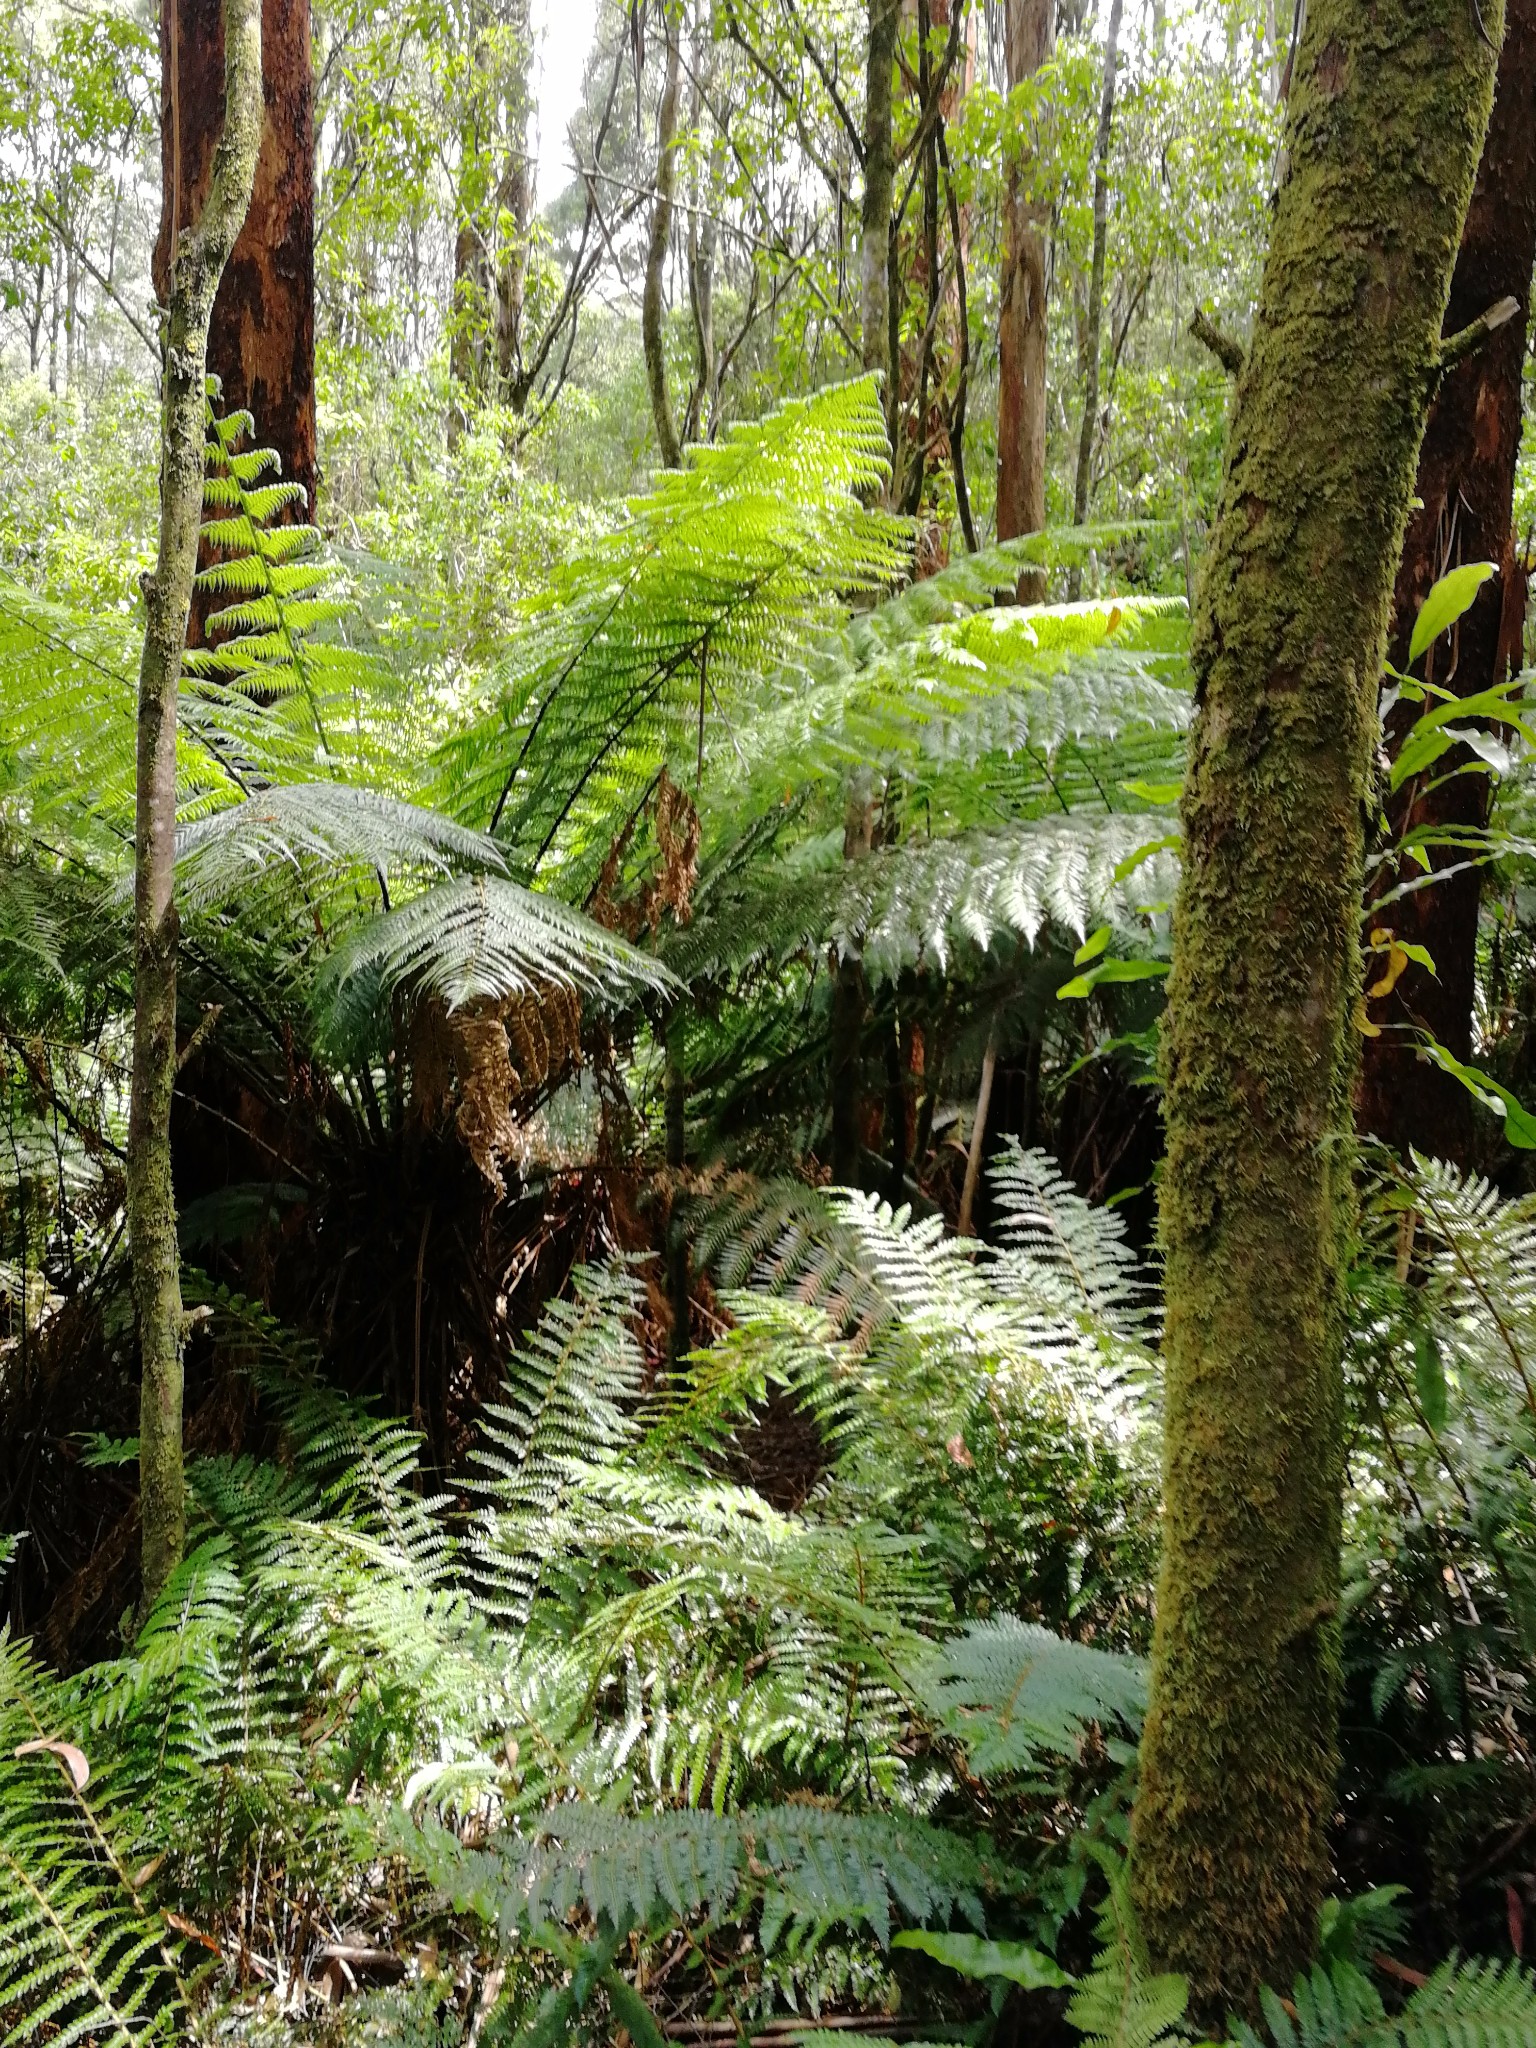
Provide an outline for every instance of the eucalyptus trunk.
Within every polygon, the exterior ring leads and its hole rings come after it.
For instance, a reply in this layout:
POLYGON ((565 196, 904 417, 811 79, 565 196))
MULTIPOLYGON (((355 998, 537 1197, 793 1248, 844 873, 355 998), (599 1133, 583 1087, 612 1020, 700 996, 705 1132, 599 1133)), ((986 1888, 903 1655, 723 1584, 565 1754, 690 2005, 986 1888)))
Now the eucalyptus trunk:
POLYGON ((663 467, 671 469, 681 468, 682 450, 669 396, 663 320, 663 288, 675 207, 681 35, 678 0, 665 6, 665 67, 658 119, 657 167, 642 300, 642 341, 649 393, 663 467))
MULTIPOLYGON (((1084 349, 1085 389, 1074 487, 1073 523, 1079 527, 1085 522, 1090 498, 1092 467, 1100 400, 1100 364, 1108 214, 1108 169, 1117 81, 1118 45, 1123 0, 1111 0, 1104 64, 1099 121, 1095 141, 1092 251, 1084 349)), ((1074 570, 1073 593, 1075 597, 1079 575, 1074 570)))
MULTIPOLYGON (((261 0, 262 84, 261 133, 250 205, 219 284, 210 321, 207 363, 221 381, 224 408, 251 410, 261 443, 278 451, 283 479, 303 485, 307 500, 294 516, 313 516, 316 480, 313 73, 309 0, 261 0)), ((221 128, 226 64, 219 0, 167 0, 161 15, 161 85, 168 114, 162 133, 163 208, 153 265, 157 295, 168 304, 172 243, 204 207, 221 128)))
POLYGON ((901 0, 868 0, 863 156, 864 180, 861 207, 861 309, 863 365, 884 375, 887 423, 895 419, 895 395, 892 389, 891 229, 894 185, 893 89, 901 0))
MULTIPOLYGON (((1003 204, 1003 248, 998 335, 999 365, 996 531, 1000 541, 1043 530, 1046 516, 1046 460, 1048 317, 1044 210, 1030 200, 1027 188, 1027 163, 1020 152, 1011 152, 1007 163, 1003 204)), ((1050 61, 1054 48, 1055 0, 1007 0, 1005 19, 1006 78, 1010 92, 1050 61)), ((1043 574, 1027 570, 1020 578, 1019 594, 1022 601, 1039 602, 1045 595, 1043 574)))
MULTIPOLYGON (((1509 0, 1492 117, 1455 267, 1446 326, 1459 331, 1506 297, 1517 301, 1518 313, 1446 374, 1430 411, 1394 599, 1390 654, 1395 666, 1406 667, 1413 623, 1431 583, 1457 562, 1493 560, 1501 573, 1483 589, 1450 638, 1429 651, 1427 675, 1462 697, 1491 687, 1522 661, 1527 577, 1516 552, 1511 508, 1522 427, 1522 375, 1528 340, 1528 305, 1536 247, 1536 0, 1509 0)), ((1417 1032, 1427 1029, 1461 1061, 1471 1059, 1482 870, 1443 849, 1431 856, 1445 877, 1370 912, 1370 924, 1429 951, 1435 973, 1412 965, 1389 993, 1369 1006, 1382 1034, 1367 1039, 1357 1115, 1361 1126, 1405 1154, 1410 1147, 1469 1166, 1476 1144, 1473 1099, 1461 1083, 1420 1056, 1417 1032)), ((1443 760, 1431 774, 1410 780, 1388 805, 1392 840, 1422 827, 1456 834, 1486 825, 1491 783, 1480 771, 1447 776, 1443 760)), ((1420 872, 1407 860, 1381 873, 1376 896, 1420 872)), ((1414 712, 1406 704, 1388 729, 1389 747, 1414 712)))
POLYGON ((185 1527, 182 1422, 184 1325, 170 1148, 170 1112, 175 1080, 178 923, 174 891, 177 697, 201 524, 205 457, 206 355, 214 297, 250 204, 262 124, 262 40, 260 0, 223 0, 224 120, 213 156, 207 194, 193 222, 178 234, 171 263, 163 374, 159 544, 155 571, 145 580, 146 622, 138 698, 134 912, 135 1007, 127 1172, 127 1216, 141 1357, 140 1460, 144 1609, 151 1604, 182 1557, 185 1527))
POLYGON ((1220 507, 1199 589, 1193 643, 1197 710, 1182 808, 1184 857, 1165 1033, 1167 1152, 1161 1192, 1166 1271, 1164 1523, 1150 1702, 1133 1824, 1132 1879, 1143 1929, 1157 1965, 1188 1971, 1200 2016, 1253 2006, 1260 1983, 1285 1984, 1312 1953, 1329 1872, 1338 1712, 1344 1276, 1352 1225, 1351 1097, 1357 1068, 1362 867, 1392 586, 1434 381, 1450 279, 1491 101, 1502 5, 1418 0, 1367 10, 1352 0, 1311 0, 1290 89, 1286 153, 1250 351, 1238 381, 1220 507))

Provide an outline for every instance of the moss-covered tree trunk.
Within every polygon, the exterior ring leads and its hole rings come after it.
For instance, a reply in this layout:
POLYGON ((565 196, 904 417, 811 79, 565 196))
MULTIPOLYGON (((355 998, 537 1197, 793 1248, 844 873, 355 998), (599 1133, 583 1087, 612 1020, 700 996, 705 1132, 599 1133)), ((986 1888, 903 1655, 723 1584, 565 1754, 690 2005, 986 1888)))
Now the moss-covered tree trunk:
POLYGON ((1165 1511, 1151 1697, 1133 1828, 1133 1885, 1145 1932, 1157 1963, 1189 1971, 1200 2012, 1250 2005, 1261 1981, 1285 1982, 1310 1952, 1329 1866, 1338 1687, 1342 1283, 1351 1219, 1351 1095, 1356 1071, 1363 832, 1390 602, 1456 251, 1488 115, 1503 7, 1460 0, 1310 0, 1292 82, 1285 157, 1251 349, 1237 385, 1220 509, 1201 583, 1193 643, 1198 705, 1183 806, 1185 853, 1166 1026, 1167 1152, 1161 1195, 1167 1270, 1165 1511))
POLYGON ((141 1359, 140 1461, 144 1606, 148 1608, 181 1558, 184 1541, 182 1397, 183 1318, 170 1146, 170 1112, 175 1080, 178 923, 174 890, 177 698, 201 522, 204 474, 206 353, 214 296, 250 203, 261 128, 261 0, 223 0, 224 114, 205 199, 192 225, 179 232, 172 259, 163 371, 159 546, 155 569, 146 582, 146 623, 138 697, 135 865, 135 1003, 126 1200, 141 1359))
MULTIPOLYGON (((1512 529, 1512 501, 1522 424, 1522 389, 1536 225, 1536 0, 1509 0, 1492 117, 1456 263, 1445 326, 1455 333, 1507 296, 1518 301, 1518 314, 1448 372, 1435 396, 1421 449, 1417 485, 1394 595, 1390 658, 1405 667, 1414 620, 1432 582, 1458 561, 1493 560, 1501 569, 1454 631, 1430 651, 1428 673, 1435 682, 1464 696, 1489 688, 1521 661, 1526 589, 1512 529)), ((1462 1084, 1419 1056, 1417 1029, 1428 1029, 1462 1061, 1471 1057, 1481 870, 1444 848, 1430 857, 1447 878, 1383 905, 1370 921, 1429 951, 1437 972, 1412 965, 1389 994, 1369 1006, 1382 1035, 1367 1039, 1357 1115, 1361 1127, 1395 1146, 1468 1163, 1474 1140, 1474 1101, 1462 1084)), ((1443 762, 1396 793, 1388 811, 1393 839, 1423 827, 1454 832, 1486 824, 1490 782, 1481 772, 1448 776, 1443 762)), ((1405 859, 1401 872, 1388 868, 1372 888, 1377 898, 1420 871, 1405 859)), ((1398 717, 1405 726, 1416 713, 1404 704, 1398 717)))

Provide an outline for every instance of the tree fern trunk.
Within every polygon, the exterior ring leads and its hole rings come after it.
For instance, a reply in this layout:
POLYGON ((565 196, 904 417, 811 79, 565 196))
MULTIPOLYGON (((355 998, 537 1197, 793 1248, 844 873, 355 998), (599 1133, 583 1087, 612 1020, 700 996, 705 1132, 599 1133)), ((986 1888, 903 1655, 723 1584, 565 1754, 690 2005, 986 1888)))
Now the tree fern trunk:
POLYGON ((146 581, 146 627, 139 682, 135 859, 135 1013, 127 1173, 127 1212, 141 1355, 140 1453, 144 1607, 149 1605, 181 1558, 184 1539, 182 1428, 182 1311, 169 1130, 176 1066, 177 915, 174 892, 177 697, 201 521, 204 470, 206 350, 214 296, 250 203, 262 120, 261 0, 224 0, 225 114, 206 199, 195 222, 178 239, 172 268, 163 381, 159 548, 155 570, 146 581))
POLYGON ((1188 1970, 1201 2014, 1251 2005, 1260 1982, 1286 1983, 1311 1950, 1328 1869, 1337 1722, 1343 1276, 1351 1223, 1350 1101, 1356 1068, 1363 832, 1394 566, 1407 516, 1451 273, 1489 108, 1502 6, 1457 0, 1401 0, 1389 9, 1311 0, 1292 84, 1287 152, 1251 348, 1237 388, 1220 510, 1199 592, 1193 650, 1198 706, 1182 812, 1185 848, 1166 1033, 1168 1151, 1161 1196, 1167 1269, 1165 1512, 1151 1699, 1133 1830, 1134 1893, 1158 1965, 1188 1970))

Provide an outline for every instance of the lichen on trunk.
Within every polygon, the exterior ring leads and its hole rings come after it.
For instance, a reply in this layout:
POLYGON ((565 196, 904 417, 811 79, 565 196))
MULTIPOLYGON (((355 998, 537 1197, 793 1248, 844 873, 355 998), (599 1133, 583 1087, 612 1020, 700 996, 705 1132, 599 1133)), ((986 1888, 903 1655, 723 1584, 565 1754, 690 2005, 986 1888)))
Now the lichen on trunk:
POLYGON ((1151 1699, 1133 1827, 1132 1883, 1156 1963, 1187 1971, 1201 2016, 1252 2005, 1261 1982, 1286 1983, 1311 1953, 1328 1874, 1337 1717, 1343 1281, 1352 1219, 1351 1093, 1356 1070, 1363 842, 1389 606, 1452 270, 1491 97, 1501 7, 1458 0, 1403 0, 1388 9, 1312 0, 1294 68, 1282 182, 1251 345, 1235 398, 1220 509, 1199 591, 1193 647, 1198 706, 1183 804, 1184 859, 1165 1035, 1167 1154, 1161 1193, 1167 1279, 1165 1509, 1151 1699))
POLYGON ((159 544, 155 569, 145 582, 146 624, 138 693, 135 861, 135 1004, 126 1201, 141 1359, 140 1456, 144 1610, 152 1603, 181 1558, 184 1542, 182 1419, 183 1319, 169 1129, 176 1068, 177 915, 174 890, 177 699, 197 552, 203 498, 208 334, 215 293, 250 203, 261 125, 262 84, 260 0, 224 0, 225 113, 206 199, 194 224, 178 234, 172 265, 164 350, 159 544))

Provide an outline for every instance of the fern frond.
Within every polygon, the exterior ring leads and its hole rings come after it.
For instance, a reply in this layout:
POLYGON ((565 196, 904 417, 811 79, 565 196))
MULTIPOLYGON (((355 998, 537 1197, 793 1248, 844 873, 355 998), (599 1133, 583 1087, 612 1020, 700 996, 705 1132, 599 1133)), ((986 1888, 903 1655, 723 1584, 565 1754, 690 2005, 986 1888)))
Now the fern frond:
POLYGON ((457 1906, 498 1927, 503 1939, 546 1922, 561 1923, 579 1907, 608 1927, 667 1926, 704 1914, 741 1916, 761 1903, 760 1939, 767 1950, 790 1928, 864 1927, 886 1944, 897 1913, 917 1924, 946 1924, 956 1915, 979 1930, 983 1924, 982 1896, 1008 1879, 1005 1865, 943 1830, 907 1817, 844 1814, 803 1805, 724 1816, 698 1810, 630 1816, 574 1805, 542 1815, 520 1839, 502 1838, 485 1850, 470 1849, 446 1831, 395 1816, 389 1824, 389 1843, 457 1906))
POLYGON ((669 987, 672 979, 660 964, 555 899, 495 876, 478 875, 441 883, 349 933, 321 970, 315 997, 332 1030, 340 1039, 357 1033, 397 990, 439 997, 450 1010, 477 999, 535 993, 551 981, 615 999, 669 987))
POLYGON ((1104 1324, 1124 1338, 1146 1342, 1156 1334, 1151 1288, 1126 1240, 1124 1220, 1115 1210, 1090 1203, 1067 1181, 1049 1155, 1037 1148, 1025 1149, 1012 1137, 987 1169, 998 1213, 1003 1249, 993 1268, 1002 1286, 1023 1288, 1036 1296, 1059 1289, 1063 1305, 1104 1324))
POLYGON ((336 783, 277 786, 181 828, 177 836, 177 884, 180 901, 189 914, 215 907, 246 891, 276 868, 288 878, 305 876, 310 869, 395 873, 405 870, 442 871, 465 864, 500 872, 503 860, 493 841, 448 819, 375 790, 336 783))
POLYGON ((942 1644, 916 1678, 917 1690, 939 1723, 966 1744, 971 1771, 984 1778, 1029 1770, 1042 1754, 1073 1755, 1089 1727, 1098 1724, 1139 1732, 1146 1705, 1146 1667, 1141 1659, 1063 1639, 1042 1628, 1008 1616, 971 1624, 942 1644))
POLYGON ((1297 1979, 1291 1994, 1292 2013, 1268 1988, 1260 1995, 1268 2035, 1241 2021, 1234 2026, 1236 2048, 1524 2048, 1536 2035, 1536 1979, 1516 1960, 1451 1958, 1415 1990, 1400 2013, 1388 2014, 1373 1984, 1349 1962, 1339 1960, 1326 1970, 1318 1966, 1297 1979))
POLYGON ((130 1850, 119 1849, 90 1792, 89 1757, 77 1747, 73 1756, 46 1746, 66 1739, 67 1695, 6 1632, 0 1634, 0 2012, 6 2018, 5 2048, 25 2048, 25 2044, 93 2040, 121 2048, 182 2039, 186 2017, 182 1986, 165 1946, 165 1931, 133 1883, 130 1850))
POLYGON ((632 1327, 639 1303, 638 1283, 626 1267, 578 1267, 569 1298, 552 1300, 520 1352, 507 1364, 504 1401, 487 1407, 474 1459, 480 1471, 476 1489, 485 1504, 471 1542, 487 1606, 518 1625, 526 1621, 552 1537, 548 1519, 565 1491, 593 1461, 611 1458, 636 1435, 631 1411, 639 1389, 642 1361, 632 1327))
POLYGON ((1086 2037, 1085 2048, 1167 2048, 1190 2037, 1182 2024, 1188 2001, 1188 1981, 1177 1973, 1154 1975, 1131 1901, 1128 1865, 1102 1853, 1096 1857, 1107 1879, 1108 1893, 1097 1918, 1100 1947, 1090 1972, 1082 1978, 1065 2012, 1069 2024, 1086 2037))
POLYGON ((489 825, 513 847, 528 873, 552 856, 572 864, 571 893, 590 884, 623 822, 667 763, 692 765, 707 730, 718 735, 734 714, 742 687, 785 658, 810 629, 831 624, 837 602, 896 581, 908 561, 909 528, 858 501, 886 460, 883 417, 874 381, 865 379, 793 401, 714 447, 692 450, 687 470, 667 474, 596 549, 558 574, 548 595, 523 609, 523 630, 500 676, 498 700, 443 749, 439 765, 460 815, 489 825))

